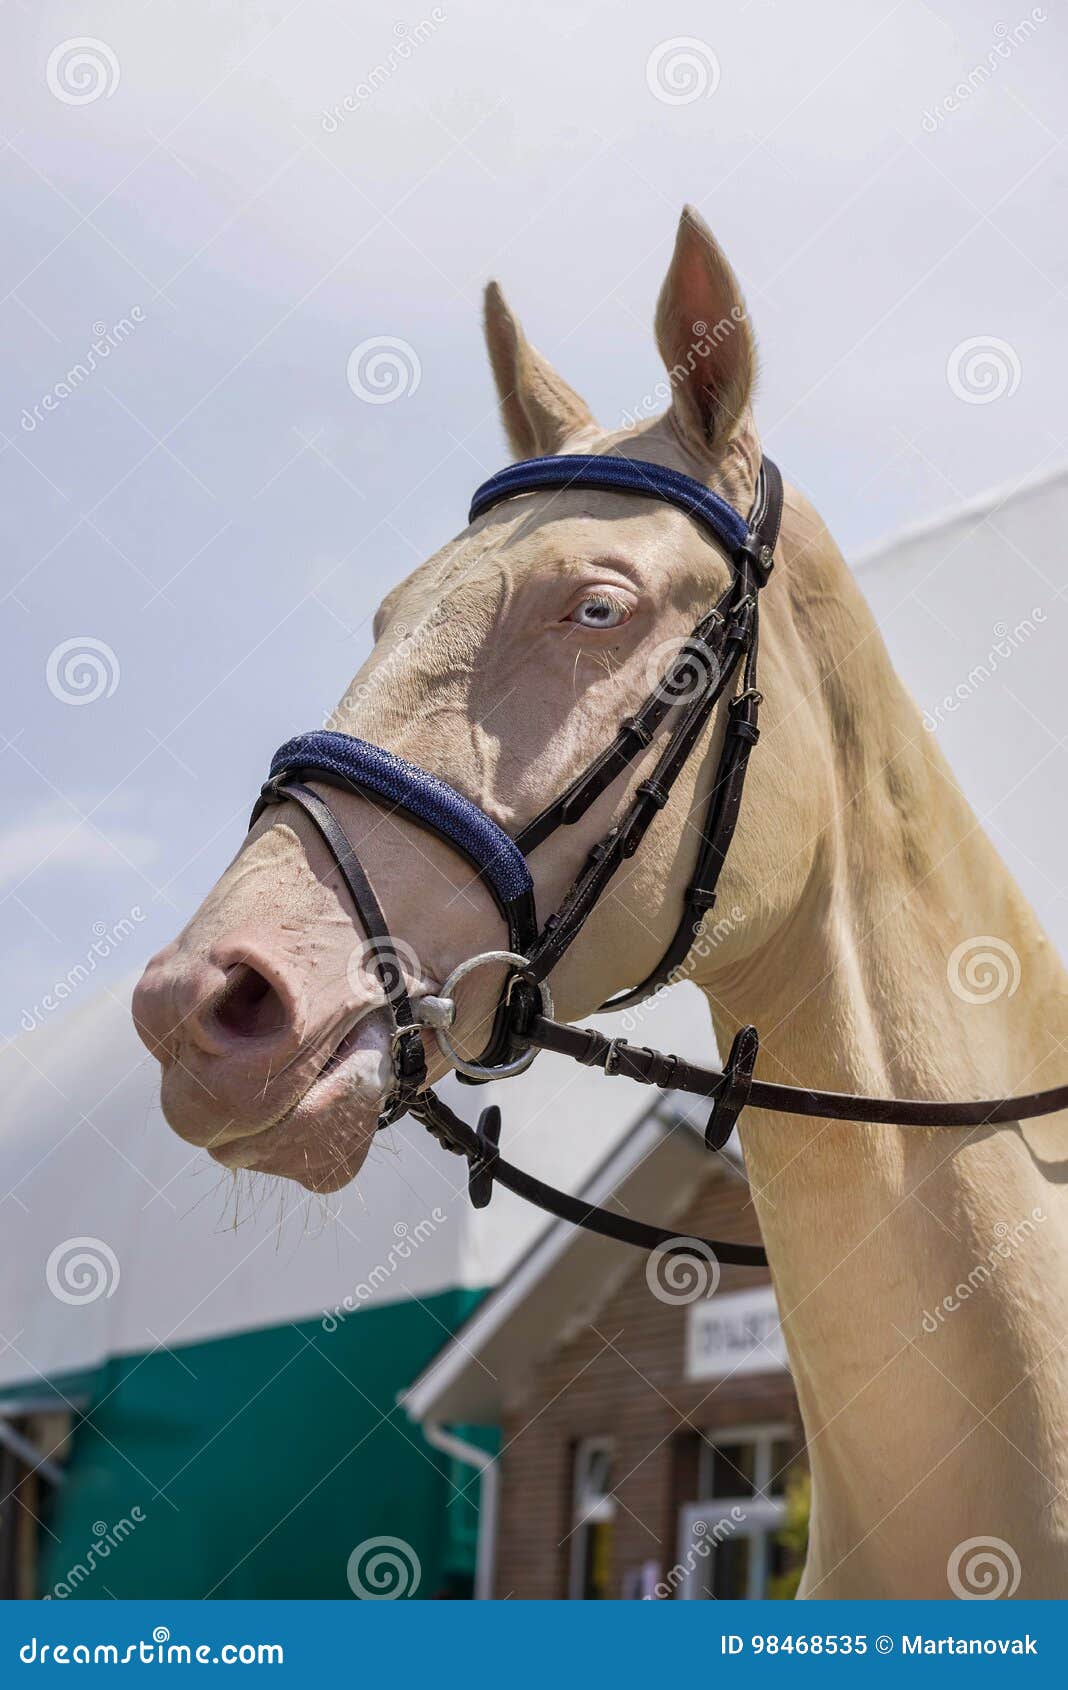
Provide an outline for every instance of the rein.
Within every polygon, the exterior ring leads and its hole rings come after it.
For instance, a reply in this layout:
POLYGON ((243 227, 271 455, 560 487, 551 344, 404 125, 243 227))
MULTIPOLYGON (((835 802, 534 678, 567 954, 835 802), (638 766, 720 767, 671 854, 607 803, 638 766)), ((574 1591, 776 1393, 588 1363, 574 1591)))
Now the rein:
POLYGON ((638 711, 623 720, 612 742, 513 839, 467 798, 431 773, 357 737, 327 730, 299 735, 279 748, 251 816, 251 827, 269 804, 296 802, 315 826, 340 870, 363 928, 392 1022, 393 1089, 379 1118, 380 1129, 411 1113, 446 1147, 468 1160, 468 1192, 475 1208, 487 1205, 496 1182, 562 1220, 640 1248, 684 1254, 698 1242, 728 1265, 767 1265, 762 1247, 721 1241, 681 1239, 672 1231, 587 1204, 512 1165, 499 1155, 501 1116, 496 1105, 484 1110, 472 1129, 428 1085, 422 1033, 429 1028, 463 1083, 476 1084, 519 1074, 544 1048, 613 1075, 711 1100, 704 1142, 713 1153, 723 1148, 746 1106, 801 1116, 913 1127, 996 1127, 1068 1108, 1068 1085, 1009 1099, 957 1102, 868 1097, 764 1082, 753 1076, 760 1043, 755 1026, 741 1028, 720 1071, 555 1020, 548 978, 574 941, 619 867, 636 853, 722 699, 726 699, 726 729, 700 826, 696 859, 675 933, 658 966, 642 982, 606 1001, 601 1010, 621 1009, 639 1001, 677 974, 716 899, 717 883, 736 829, 749 754, 759 738, 757 672, 760 592, 773 567, 783 502, 782 476, 770 459, 762 460, 748 517, 689 476, 658 465, 610 456, 565 455, 520 461, 489 479, 473 495, 469 521, 513 497, 579 487, 628 493, 672 504, 698 523, 727 556, 733 578, 718 602, 700 619, 638 711), (378 898, 333 810, 306 781, 360 793, 436 834, 468 861, 495 900, 510 947, 469 958, 454 969, 439 993, 412 1004, 378 898), (646 751, 666 723, 664 742, 650 774, 638 783, 620 818, 595 845, 559 907, 540 926, 527 857, 559 828, 571 825, 646 751), (476 1063, 463 1058, 450 1041, 458 982, 477 967, 503 964, 509 969, 487 1045, 476 1063))

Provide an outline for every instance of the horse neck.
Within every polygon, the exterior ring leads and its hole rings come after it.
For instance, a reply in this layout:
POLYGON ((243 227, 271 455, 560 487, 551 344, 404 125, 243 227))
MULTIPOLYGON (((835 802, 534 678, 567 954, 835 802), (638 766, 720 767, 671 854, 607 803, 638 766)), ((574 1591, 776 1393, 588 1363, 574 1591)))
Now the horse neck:
MULTIPOLYGON (((807 1586, 822 1595, 946 1595, 946 1559, 963 1539, 994 1529, 1022 1551, 1038 1535, 1066 1541, 1064 1403, 1068 1398, 1068 1367, 1061 1344, 1068 1314, 1068 1214, 1059 1184, 1065 1147, 1064 1116, 1001 1131, 907 1130, 751 1113, 743 1117, 742 1142, 780 1303, 812 1459, 815 1504, 807 1586), (962 1474, 981 1476, 985 1513, 962 1474)), ((885 663, 882 723, 913 724, 895 757, 894 782, 912 801, 887 804, 886 781, 848 766, 848 752, 837 750, 840 795, 797 908, 759 954, 726 966, 705 986, 721 1047, 749 1020, 761 1029, 759 1077, 846 1091, 941 1098, 1012 1095, 1063 1082, 1068 1074, 1068 988, 1064 972, 1030 908, 984 835, 895 678, 877 637, 865 660, 885 663)), ((1041 1551, 1064 1578, 1064 1549, 1041 1551)), ((849 663, 831 663, 838 685, 849 685, 849 663)), ((1034 1567, 1021 1593, 1042 1594, 1034 1567)))

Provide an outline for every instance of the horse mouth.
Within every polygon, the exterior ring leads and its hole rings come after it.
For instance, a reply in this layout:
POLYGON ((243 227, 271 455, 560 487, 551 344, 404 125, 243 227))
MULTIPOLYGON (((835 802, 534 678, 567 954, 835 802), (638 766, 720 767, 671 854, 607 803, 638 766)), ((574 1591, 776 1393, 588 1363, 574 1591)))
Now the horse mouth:
POLYGON ((277 1120, 255 1132, 210 1148, 212 1159, 231 1171, 245 1170, 292 1179, 307 1189, 324 1192, 339 1189, 358 1173, 377 1129, 380 1110, 393 1082, 390 1021, 380 1008, 364 1014, 343 1033, 303 1092, 277 1120))
POLYGON ((319 1072, 314 1078, 304 1094, 304 1099, 308 1098, 315 1088, 325 1081, 342 1066, 349 1055, 361 1048, 362 1019, 348 1029, 327 1057, 319 1072))

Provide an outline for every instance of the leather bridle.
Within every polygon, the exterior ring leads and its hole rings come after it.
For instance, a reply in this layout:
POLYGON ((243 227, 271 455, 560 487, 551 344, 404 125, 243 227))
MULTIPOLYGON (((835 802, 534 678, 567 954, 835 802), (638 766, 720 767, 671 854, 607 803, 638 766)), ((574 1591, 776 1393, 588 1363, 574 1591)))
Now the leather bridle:
MULTIPOLYGON (((489 1203, 495 1181, 562 1220, 640 1248, 683 1253, 694 1245, 671 1231, 593 1206, 540 1181, 500 1157, 500 1109, 485 1108, 473 1129, 428 1087, 422 1032, 429 1027, 463 1082, 482 1083, 520 1073, 545 1048, 614 1075, 711 1100, 704 1143, 720 1151, 745 1106, 809 1117, 913 1127, 994 1127, 1068 1108, 1068 1085, 1023 1097, 958 1103, 859 1096, 770 1083, 753 1077, 760 1039, 752 1025, 738 1031, 722 1072, 555 1020, 548 981, 621 865, 635 854, 722 699, 727 698, 724 736, 701 822, 697 855, 674 936, 658 966, 642 982, 600 1006, 609 1011, 632 1005, 677 975, 713 904, 739 814, 749 754, 758 737, 758 596, 773 567, 784 495, 779 470, 764 458, 748 518, 694 479, 662 466, 613 456, 562 455, 518 462, 491 478, 474 493, 469 521, 511 498, 538 492, 585 488, 651 497, 683 510, 721 547, 731 567, 731 584, 697 624, 656 686, 607 747, 513 840, 467 797, 424 770, 356 737, 328 730, 300 735, 278 749, 249 825, 272 803, 296 802, 315 826, 341 872, 367 940, 369 956, 392 1020, 393 1089, 378 1122, 381 1128, 410 1113, 450 1150, 467 1158, 469 1195, 476 1208, 489 1203), (508 934, 508 948, 467 959, 444 981, 440 994, 412 1002, 381 905, 333 810, 307 780, 361 794, 434 832, 469 862, 494 899, 508 934), (539 926, 527 857, 557 830, 572 824, 649 749, 665 727, 660 753, 617 820, 595 845, 558 909, 539 926), (449 1039, 458 982, 477 967, 503 964, 508 970, 487 1046, 476 1063, 463 1058, 449 1039)), ((724 1264, 764 1265, 761 1247, 702 1239, 724 1264)))

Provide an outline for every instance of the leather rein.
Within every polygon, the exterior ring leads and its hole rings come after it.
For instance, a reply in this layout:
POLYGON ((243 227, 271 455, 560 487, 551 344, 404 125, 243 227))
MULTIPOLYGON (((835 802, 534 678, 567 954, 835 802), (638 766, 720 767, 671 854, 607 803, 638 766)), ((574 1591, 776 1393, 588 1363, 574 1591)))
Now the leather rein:
POLYGON ((379 1118, 380 1129, 411 1113, 448 1149, 467 1158, 470 1201, 484 1208, 496 1182, 561 1220, 647 1250, 684 1254, 698 1245, 733 1266, 767 1265, 761 1246, 681 1238, 673 1231, 588 1204, 508 1163, 499 1153, 500 1109, 490 1105, 472 1129, 429 1087, 422 1035, 429 1028, 463 1083, 483 1083, 520 1073, 545 1049, 613 1075, 710 1100, 704 1144, 721 1151, 746 1106, 800 1116, 907 1127, 996 1127, 1068 1108, 1068 1084, 1017 1098, 959 1102, 871 1097, 765 1082, 753 1076, 760 1040, 753 1025, 739 1030, 721 1071, 555 1020, 548 977, 577 937, 618 868, 635 854, 721 701, 726 698, 725 734, 700 825, 697 856, 675 933, 658 966, 639 984, 602 1004, 605 1011, 631 1006, 676 977, 716 898, 717 884, 738 821, 748 758, 758 739, 758 596, 773 567, 783 502, 782 476, 765 457, 747 518, 696 480, 659 465, 609 456, 566 455, 522 461, 493 476, 474 493, 469 520, 519 495, 580 487, 636 494, 671 504, 691 517, 727 555, 732 581, 720 599, 698 622, 655 687, 606 748, 513 840, 471 801, 434 775, 354 736, 327 730, 298 736, 279 748, 250 820, 251 827, 269 804, 298 803, 324 840, 352 899, 392 1023, 393 1089, 379 1118), (508 949, 484 953, 459 964, 436 994, 412 1002, 380 902, 332 808, 308 780, 361 794, 434 832, 469 862, 494 899, 508 935, 508 949), (617 820, 593 848, 560 906, 539 926, 527 857, 557 830, 573 824, 650 746, 666 723, 660 754, 617 820), (455 989, 468 972, 491 964, 509 969, 486 1047, 476 1063, 465 1059, 450 1041, 455 989))

